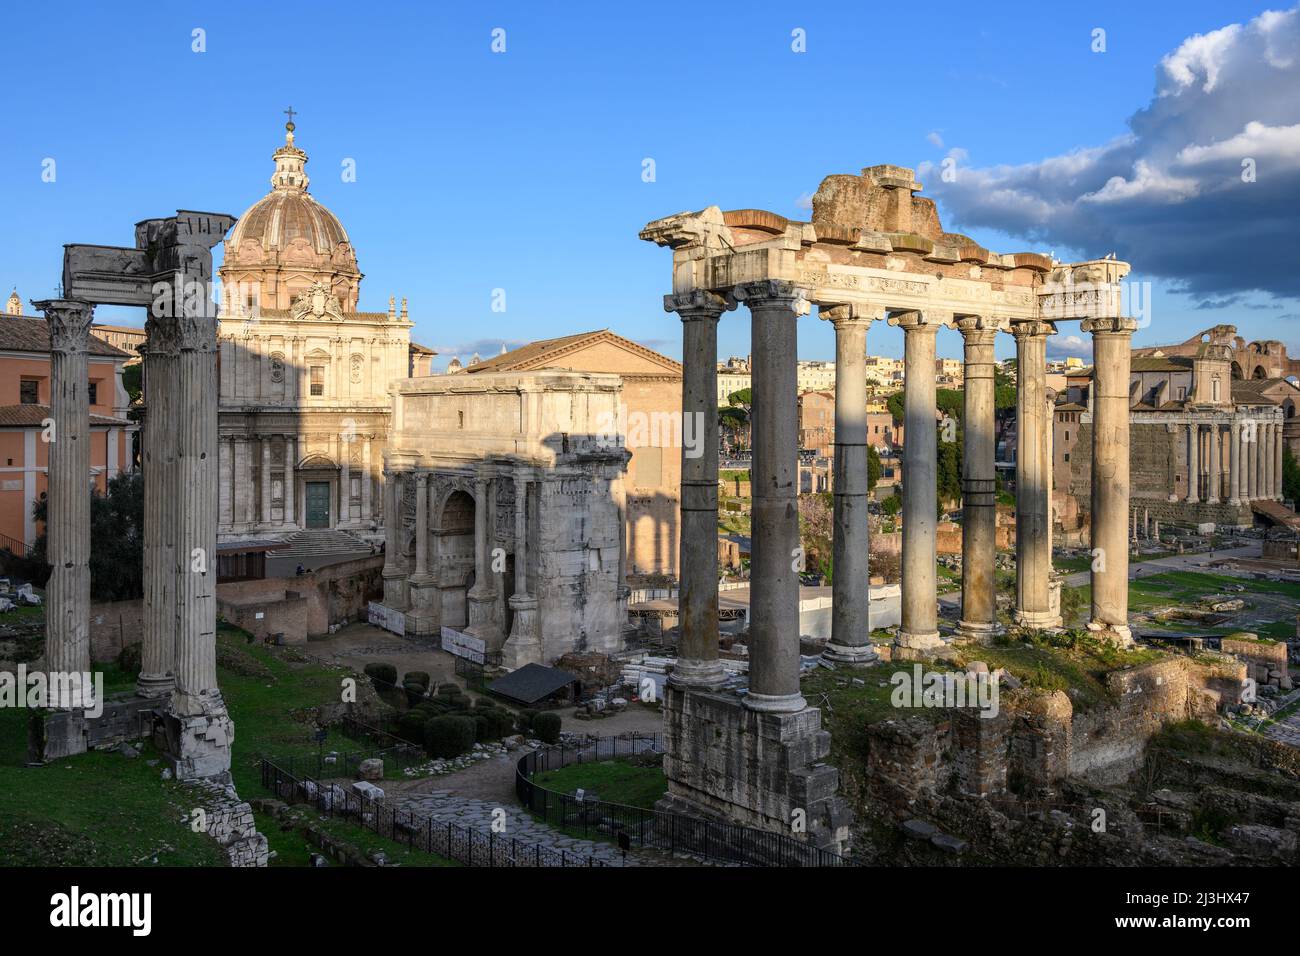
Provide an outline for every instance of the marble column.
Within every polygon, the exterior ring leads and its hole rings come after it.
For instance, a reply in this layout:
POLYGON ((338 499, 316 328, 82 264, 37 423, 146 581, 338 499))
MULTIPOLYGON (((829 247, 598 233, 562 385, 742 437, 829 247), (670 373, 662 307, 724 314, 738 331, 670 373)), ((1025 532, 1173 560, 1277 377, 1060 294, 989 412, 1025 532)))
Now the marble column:
POLYGON ((340 475, 339 480, 339 503, 335 526, 342 527, 351 523, 351 471, 350 467, 351 453, 354 437, 349 434, 342 438, 339 448, 340 475))
POLYGON ((1274 463, 1274 482, 1273 491, 1276 500, 1284 500, 1283 479, 1284 422, 1278 421, 1273 425, 1274 435, 1273 449, 1274 463))
MULTIPOLYGON (((146 404, 143 449, 144 511, 143 544, 143 570, 142 667, 136 686, 138 695, 153 698, 168 696, 174 689, 176 609, 174 591, 176 582, 175 513, 166 503, 174 497, 177 410, 173 399, 179 349, 176 339, 167 335, 172 326, 149 317, 146 322, 147 340, 143 366, 144 394, 146 404)), ((237 478, 234 440, 229 445, 228 464, 231 476, 230 521, 238 524, 237 499, 233 493, 237 478)))
POLYGON ((936 577, 937 475, 937 442, 935 360, 937 330, 950 321, 950 315, 931 312, 909 311, 892 315, 888 322, 904 329, 904 431, 901 625, 894 640, 897 647, 913 652, 927 652, 942 645, 937 625, 936 577))
POLYGON ((718 687, 726 677, 719 658, 718 635, 719 610, 717 558, 718 463, 717 410, 717 325, 721 314, 735 304, 712 292, 698 291, 664 297, 664 310, 678 313, 682 323, 683 346, 682 415, 704 424, 692 430, 704 440, 692 450, 682 441, 679 555, 680 567, 678 660, 669 681, 680 687, 718 687))
POLYGON ((528 472, 517 471, 513 479, 515 495, 514 514, 514 591, 508 602, 513 614, 510 635, 502 651, 502 665, 514 670, 529 663, 542 663, 542 646, 537 631, 537 601, 528 591, 528 524, 527 520, 528 472))
MULTIPOLYGON (((229 724, 217 682, 215 639, 216 603, 216 537, 218 497, 216 458, 218 431, 216 365, 216 316, 204 314, 175 319, 180 348, 177 363, 175 402, 177 420, 175 494, 169 499, 176 513, 176 683, 172 710, 180 717, 217 717, 229 724)), ((229 763, 228 741, 219 741, 220 748, 227 771, 229 763)))
POLYGON ((987 640, 997 633, 995 588, 996 535, 995 407, 994 346, 999 324, 984 316, 966 316, 956 321, 964 341, 964 421, 962 479, 962 583, 960 636, 978 641, 987 640))
POLYGON ((271 472, 272 460, 272 439, 268 436, 263 436, 260 441, 261 445, 260 487, 261 517, 262 526, 270 526, 272 521, 272 476, 271 472))
POLYGON ((361 499, 361 520, 368 526, 373 517, 372 512, 372 494, 373 476, 371 462, 371 439, 365 436, 362 440, 361 499))
POLYGON ((1200 499, 1199 492, 1200 465, 1199 458, 1200 434, 1199 424, 1193 423, 1188 425, 1187 437, 1188 457, 1188 492, 1185 498, 1186 503, 1199 503, 1200 499))
POLYGON ((1082 329, 1092 334, 1094 363, 1094 404, 1092 446, 1091 497, 1092 544, 1094 557, 1091 574, 1092 606, 1088 629, 1126 646, 1134 641, 1127 623, 1128 603, 1128 556, 1125 527, 1130 496, 1130 417, 1129 398, 1131 337, 1138 324, 1131 318, 1086 319, 1082 329))
POLYGON ((1051 421, 1046 400, 1046 340, 1057 331, 1053 323, 1041 321, 1012 322, 1011 330, 1017 342, 1017 418, 1016 507, 1017 596, 1015 623, 1032 628, 1060 627, 1061 619, 1051 611, 1050 493, 1049 480, 1051 438, 1051 421))
POLYGON ((809 309, 806 292, 785 280, 765 280, 738 285, 733 297, 746 303, 751 312, 753 458, 751 474, 753 517, 750 599, 750 682, 744 705, 753 710, 791 713, 806 708, 799 686, 799 571, 803 566, 798 519, 797 319, 809 309))
POLYGON ((1241 501, 1241 467, 1242 463, 1241 446, 1241 425, 1237 420, 1233 420, 1230 427, 1229 456, 1229 505, 1239 505, 1241 501))
POLYGON ((396 609, 404 609, 406 605, 405 590, 405 570, 401 558, 401 530, 400 513, 402 474, 390 469, 385 474, 384 490, 385 496, 385 562, 381 574, 384 592, 384 606, 396 609))
POLYGON ((1253 420, 1248 423, 1247 433, 1244 437, 1247 446, 1248 484, 1249 491, 1248 500, 1255 500, 1259 498, 1259 465, 1260 429, 1258 421, 1253 420))
POLYGON ((1215 422, 1211 422, 1209 429, 1209 462, 1208 471, 1209 475, 1206 504, 1217 504, 1220 500, 1222 483, 1221 478, 1219 425, 1215 422))
POLYGON ((287 525, 296 524, 295 500, 296 484, 295 468, 296 464, 296 444, 294 436, 286 436, 284 440, 284 479, 283 502, 283 523, 287 525))
POLYGON ((833 662, 855 665, 869 664, 879 659, 871 643, 869 575, 868 472, 868 436, 866 410, 866 336, 875 315, 848 304, 820 308, 820 317, 833 323, 836 341, 832 564, 833 578, 832 634, 822 656, 833 662))
POLYGON ((416 547, 414 577, 424 580, 428 575, 428 541, 429 537, 428 516, 428 474, 420 471, 416 476, 415 496, 416 514, 416 547))
POLYGON ((475 495, 475 583, 468 593, 468 621, 467 632, 485 641, 489 652, 494 650, 493 643, 496 636, 493 615, 495 593, 491 563, 489 532, 490 496, 493 487, 490 476, 481 472, 474 479, 475 495))
MULTIPOLYGON (((90 673, 89 609, 90 601, 90 433, 87 350, 94 306, 78 300, 57 299, 32 302, 43 313, 49 329, 51 370, 50 383, 52 429, 49 433, 47 485, 47 559, 52 571, 46 585, 45 632, 45 661, 50 680, 48 706, 68 710, 93 706, 93 687, 81 677, 90 673)), ((85 749, 83 738, 74 747, 74 753, 85 749)))

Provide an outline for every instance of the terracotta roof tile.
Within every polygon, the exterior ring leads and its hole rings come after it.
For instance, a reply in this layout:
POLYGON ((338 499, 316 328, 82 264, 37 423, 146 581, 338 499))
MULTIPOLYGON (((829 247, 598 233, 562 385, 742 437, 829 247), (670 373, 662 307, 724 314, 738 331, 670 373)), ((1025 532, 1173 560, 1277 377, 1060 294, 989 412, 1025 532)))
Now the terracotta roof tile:
MULTIPOLYGON (((0 427, 40 427, 44 420, 51 417, 51 410, 49 406, 33 404, 0 406, 0 427)), ((128 420, 91 413, 90 418, 91 424, 97 426, 125 426, 135 424, 128 420)))
MULTIPOLYGON (((0 351, 16 351, 50 353, 50 338, 48 326, 45 320, 32 318, 6 317, 0 319, 0 351)), ((88 353, 95 355, 128 358, 133 357, 128 353, 112 346, 92 334, 89 338, 88 353)))

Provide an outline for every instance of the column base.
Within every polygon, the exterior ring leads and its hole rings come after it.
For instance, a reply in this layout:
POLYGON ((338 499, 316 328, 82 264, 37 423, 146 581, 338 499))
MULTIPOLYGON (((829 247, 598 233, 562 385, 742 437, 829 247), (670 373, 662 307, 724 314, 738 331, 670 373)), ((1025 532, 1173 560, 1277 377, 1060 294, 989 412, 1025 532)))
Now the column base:
POLYGON ((745 693, 743 704, 746 709, 753 711, 765 713, 793 713, 801 711, 807 708, 807 703, 801 694, 797 693, 785 695, 770 695, 752 692, 745 693))
POLYGON ((136 694, 141 697, 155 699, 169 696, 175 687, 175 677, 171 674, 149 674, 142 672, 138 677, 136 687, 136 694))
POLYGON ((527 595, 511 595, 508 603, 514 614, 511 634, 501 649, 501 665, 511 671, 532 663, 543 664, 543 645, 536 632, 536 612, 538 604, 537 600, 527 595))
POLYGON ((1013 617, 1014 622, 1020 626, 1038 630, 1053 630, 1062 628, 1062 619, 1060 615, 1055 615, 1048 611, 1034 611, 1016 610, 1013 617))
POLYGON ((984 622, 970 622, 962 620, 957 624, 954 634, 955 640, 964 643, 987 644, 1005 632, 1004 628, 999 624, 984 622))
POLYGON ((842 645, 831 641, 826 644, 821 655, 824 660, 834 663, 855 666, 865 666, 879 662, 879 655, 875 649, 870 643, 863 645, 842 645))
POLYGON ((1131 629, 1126 625, 1113 624, 1097 621, 1088 621, 1087 630, 1094 636, 1106 640, 1121 647, 1130 647, 1135 646, 1136 642, 1132 635, 1131 629))
POLYGON ((679 658, 668 681, 676 687, 688 690, 714 690, 722 687, 727 678, 727 673, 719 660, 696 660, 679 658))
POLYGON ((1233 497, 1235 498, 1229 498, 1227 503, 1232 506, 1236 507, 1242 505, 1242 499, 1233 497))
POLYGON ((938 631, 912 633, 900 629, 895 636, 894 644, 898 647, 916 650, 931 650, 941 647, 944 643, 938 631))

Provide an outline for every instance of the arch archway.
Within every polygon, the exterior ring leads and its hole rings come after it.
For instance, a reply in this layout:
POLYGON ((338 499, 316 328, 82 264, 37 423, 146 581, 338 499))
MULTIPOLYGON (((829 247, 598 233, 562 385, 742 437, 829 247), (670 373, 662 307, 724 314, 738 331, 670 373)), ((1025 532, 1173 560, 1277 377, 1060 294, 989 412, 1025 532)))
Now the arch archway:
POLYGON ((475 537, 476 501, 466 490, 455 489, 445 498, 438 513, 434 532, 436 548, 433 552, 436 556, 441 592, 441 625, 455 629, 463 629, 468 626, 468 594, 475 581, 475 537))

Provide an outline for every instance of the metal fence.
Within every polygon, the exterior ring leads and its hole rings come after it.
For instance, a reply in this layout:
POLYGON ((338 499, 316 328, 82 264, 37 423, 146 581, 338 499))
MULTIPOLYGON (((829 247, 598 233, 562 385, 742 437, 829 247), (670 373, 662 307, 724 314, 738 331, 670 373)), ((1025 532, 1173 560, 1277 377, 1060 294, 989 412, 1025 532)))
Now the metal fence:
POLYGON ((368 799, 338 784, 325 784, 307 776, 295 773, 264 757, 260 767, 262 786, 287 803, 305 802, 331 818, 339 817, 407 847, 450 859, 468 866, 505 867, 596 867, 607 865, 592 857, 549 848, 452 823, 438 823, 422 814, 390 807, 368 799))
POLYGON ((554 746, 526 754, 517 762, 516 793, 521 803, 548 824, 587 835, 627 841, 632 848, 649 848, 695 856, 715 863, 749 866, 829 867, 854 865, 851 860, 784 834, 675 813, 617 804, 550 790, 532 781, 535 774, 577 763, 607 760, 663 750, 661 735, 631 735, 627 737, 604 737, 581 747, 554 746))

